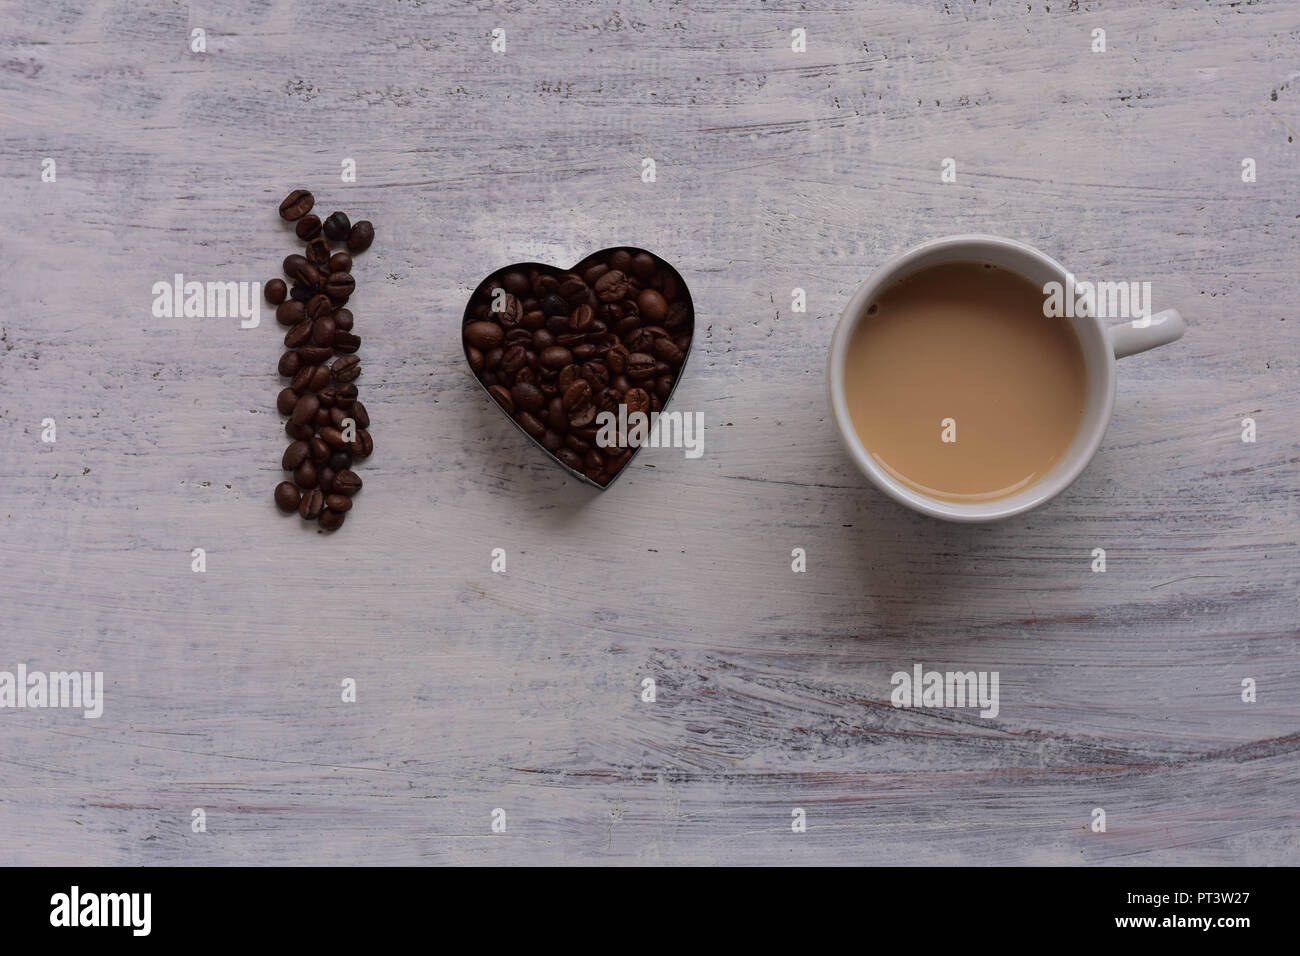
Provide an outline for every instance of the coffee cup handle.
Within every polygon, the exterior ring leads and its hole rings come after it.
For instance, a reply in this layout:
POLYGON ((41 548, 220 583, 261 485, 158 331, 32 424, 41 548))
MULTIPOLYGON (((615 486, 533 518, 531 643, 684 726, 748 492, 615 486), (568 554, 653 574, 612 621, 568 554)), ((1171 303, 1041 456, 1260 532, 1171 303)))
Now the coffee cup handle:
POLYGON ((1110 327, 1108 331, 1116 359, 1121 358, 1174 342, 1182 337, 1186 330, 1186 324, 1177 310, 1169 309, 1145 318, 1140 318, 1124 324, 1110 327))

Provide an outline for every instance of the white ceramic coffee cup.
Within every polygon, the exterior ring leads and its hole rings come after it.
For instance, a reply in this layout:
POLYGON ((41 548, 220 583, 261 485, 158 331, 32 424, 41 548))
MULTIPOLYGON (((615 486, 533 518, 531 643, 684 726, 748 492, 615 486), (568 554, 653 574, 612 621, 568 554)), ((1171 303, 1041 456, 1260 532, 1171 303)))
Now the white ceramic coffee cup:
POLYGON ((1067 270, 1052 258, 1025 243, 989 235, 960 235, 934 239, 891 258, 858 287, 844 311, 833 335, 828 364, 828 388, 831 413, 848 454, 873 484, 900 503, 931 516, 959 522, 990 522, 1025 512, 1055 497, 1075 480, 1097 452, 1112 415, 1116 391, 1116 359, 1172 342, 1184 335, 1185 325, 1177 310, 1168 310, 1110 327, 1092 316, 1048 320, 1070 322, 1084 350, 1087 395, 1084 413, 1071 445, 1049 473, 1012 496, 985 502, 959 503, 932 498, 899 482, 881 468, 863 444, 852 422, 845 396, 845 363, 850 341, 866 310, 887 286, 922 269, 947 261, 985 261, 1018 274, 1040 287, 1051 281, 1067 284, 1067 270))

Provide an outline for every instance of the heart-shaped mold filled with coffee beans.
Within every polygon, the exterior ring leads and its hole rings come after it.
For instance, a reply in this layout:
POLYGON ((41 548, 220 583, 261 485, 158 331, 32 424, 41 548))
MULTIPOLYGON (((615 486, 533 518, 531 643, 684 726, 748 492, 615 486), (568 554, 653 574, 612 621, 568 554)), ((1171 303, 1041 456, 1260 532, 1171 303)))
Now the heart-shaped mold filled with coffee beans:
POLYGON ((537 263, 517 263, 496 271, 477 286, 465 310, 461 335, 470 368, 488 393, 525 434, 579 479, 604 489, 626 467, 638 448, 606 440, 615 428, 600 429, 599 413, 659 413, 667 405, 685 366, 694 330, 694 307, 685 282, 672 266, 645 250, 619 246, 594 253, 568 270, 537 263))

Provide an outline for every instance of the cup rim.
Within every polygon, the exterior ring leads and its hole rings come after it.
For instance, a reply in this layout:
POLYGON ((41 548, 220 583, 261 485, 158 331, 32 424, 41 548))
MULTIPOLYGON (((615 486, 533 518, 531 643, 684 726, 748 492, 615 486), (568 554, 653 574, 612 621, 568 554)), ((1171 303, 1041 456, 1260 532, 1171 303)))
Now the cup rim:
MULTIPOLYGON (((844 392, 845 362, 849 343, 869 304, 871 298, 915 261, 939 249, 957 246, 995 246, 1035 258, 1063 282, 1068 272, 1057 260, 1027 243, 990 234, 971 233, 938 237, 900 252, 876 268, 854 291, 836 323, 828 358, 827 387, 832 416, 844 448, 862 473, 879 489, 899 503, 929 516, 956 522, 977 523, 997 521, 1032 510, 1053 499, 1073 483, 1092 460, 1100 446, 1112 416, 1116 392, 1115 356, 1105 328, 1095 316, 1088 317, 1103 346, 1105 383, 1099 396, 1091 388, 1085 398, 1088 405, 1100 400, 1102 412, 1091 434, 1085 435, 1082 446, 1030 488, 1035 494, 1015 504, 1005 504, 1015 497, 971 504, 943 501, 912 490, 883 471, 867 451, 853 425, 844 392)), ((973 250, 973 258, 978 258, 978 250, 973 250)))

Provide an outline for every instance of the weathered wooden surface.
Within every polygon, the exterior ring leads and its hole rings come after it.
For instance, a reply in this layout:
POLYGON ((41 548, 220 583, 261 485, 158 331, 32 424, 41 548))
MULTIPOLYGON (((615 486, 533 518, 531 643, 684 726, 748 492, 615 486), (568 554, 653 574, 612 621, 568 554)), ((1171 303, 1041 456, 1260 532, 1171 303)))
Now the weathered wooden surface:
POLYGON ((1296 341, 1300 23, 1291 3, 838 4, 656 3, 87 4, 9 0, 0 4, 0 420, 0 668, 103 670, 105 715, 0 709, 0 860, 16 863, 809 863, 1300 863, 1296 341), (1099 456, 1073 489, 1042 510, 992 527, 958 527, 911 515, 868 487, 840 451, 824 410, 822 362, 838 309, 876 263, 921 239, 958 231, 990 231, 1032 241, 1082 275, 1153 280, 1158 307, 1180 308, 1191 328, 1182 343, 1122 362, 1116 417, 1099 456), (621 241, 659 251, 691 282, 701 326, 676 407, 706 414, 705 457, 647 452, 607 494, 577 487, 526 444, 462 368, 455 329, 466 295, 493 266, 532 257, 564 264, 621 241), (359 469, 367 485, 341 533, 317 536, 272 508, 282 442, 275 324, 151 317, 155 280, 266 280, 292 246, 274 205, 296 185, 378 226, 379 240, 357 266, 356 310, 377 454, 359 469), (1001 673, 1001 714, 893 709, 889 676, 914 664, 1001 673), (191 28, 207 29, 207 54, 186 52, 191 28), (508 572, 490 573, 490 548, 508 551, 508 572), (808 314, 790 313, 792 288, 807 290, 808 314), (807 548, 808 573, 790 572, 792 548, 807 548), (358 182, 339 182, 343 157, 357 160, 358 182), (1107 573, 1089 571, 1092 548, 1107 549, 1107 573), (1088 830, 1092 808, 1107 810, 1107 833, 1088 830), (957 183, 939 183, 943 158, 957 160, 957 183), (808 52, 791 52, 790 30, 808 30, 808 52), (1257 443, 1239 440, 1244 416, 1258 421, 1257 443), (57 183, 40 182, 42 158, 57 160, 57 183), (194 547, 207 549, 207 573, 190 572, 194 547), (1245 677, 1258 681, 1258 703, 1240 702, 1245 677), (644 677, 658 681, 657 702, 639 701, 644 677), (807 810, 808 832, 790 832, 794 807, 807 810), (507 53, 489 53, 494 28, 506 30, 507 53), (1258 182, 1241 182, 1242 158, 1257 161, 1258 182), (40 441, 43 418, 57 420, 57 443, 40 441), (346 677, 359 683, 355 705, 339 700, 346 677), (640 181, 645 156, 657 160, 657 182, 640 181), (208 812, 206 835, 188 825, 196 807, 208 812), (1088 52, 1098 26, 1109 50, 1088 52))

